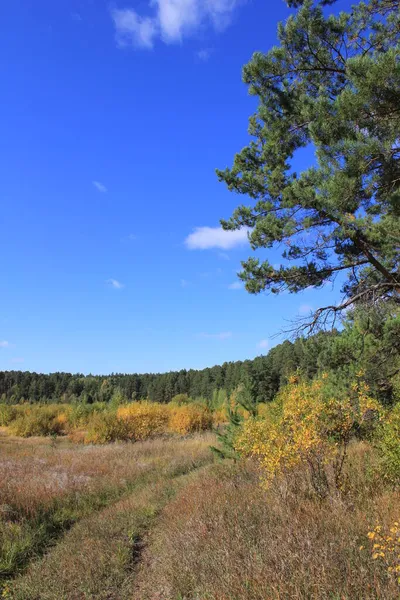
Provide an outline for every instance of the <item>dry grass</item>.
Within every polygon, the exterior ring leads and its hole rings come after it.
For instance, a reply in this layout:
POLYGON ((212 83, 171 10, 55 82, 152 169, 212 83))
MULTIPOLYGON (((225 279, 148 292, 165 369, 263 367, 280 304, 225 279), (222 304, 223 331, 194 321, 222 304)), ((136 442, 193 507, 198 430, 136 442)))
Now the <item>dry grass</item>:
POLYGON ((379 563, 372 560, 366 532, 377 522, 390 524, 400 516, 400 499, 398 493, 378 488, 375 479, 370 475, 371 451, 363 444, 353 447, 348 472, 350 484, 346 499, 337 497, 323 503, 309 496, 294 477, 265 493, 258 484, 258 473, 248 465, 213 467, 183 489, 164 511, 143 558, 133 594, 135 600, 323 600, 392 600, 400 598, 400 588, 379 563))
POLYGON ((65 441, 55 443, 47 440, 31 438, 24 440, 0 437, 0 576, 9 576, 25 564, 34 553, 40 552, 67 528, 80 519, 116 501, 133 490, 159 478, 176 476, 210 460, 209 446, 211 438, 207 435, 194 437, 186 440, 180 439, 157 440, 130 444, 121 443, 104 446, 77 446, 65 441))
POLYGON ((8 527, 8 542, 17 544, 20 525, 43 523, 46 515, 68 515, 75 511, 75 525, 51 548, 51 536, 45 539, 46 554, 31 561, 24 573, 7 582, 2 597, 14 600, 399 600, 400 587, 381 562, 372 560, 371 543, 366 534, 378 523, 384 525, 399 521, 400 499, 398 492, 383 486, 375 470, 375 453, 368 444, 358 442, 351 445, 346 474, 346 493, 332 495, 324 502, 311 495, 303 472, 292 472, 265 492, 259 484, 259 473, 252 462, 212 464, 208 445, 215 443, 210 433, 185 439, 158 439, 147 442, 90 447, 32 439, 28 442, 0 438, 0 447, 7 484, 7 490, 26 474, 23 487, 14 487, 17 520, 3 514, 2 524, 8 527), (46 504, 44 486, 51 490, 52 503, 46 504), (53 483, 57 478, 64 482, 62 486, 53 483), (29 483, 29 469, 35 474, 29 483), (8 461, 14 461, 14 473, 8 461))

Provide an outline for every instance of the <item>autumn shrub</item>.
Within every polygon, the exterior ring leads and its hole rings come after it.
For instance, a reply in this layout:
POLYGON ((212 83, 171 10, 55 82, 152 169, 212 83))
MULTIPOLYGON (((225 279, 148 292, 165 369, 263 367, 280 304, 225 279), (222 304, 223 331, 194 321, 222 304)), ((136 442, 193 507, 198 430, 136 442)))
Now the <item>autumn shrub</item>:
POLYGON ((134 440, 143 440, 156 435, 166 434, 169 416, 169 409, 167 405, 148 402, 133 402, 133 403, 119 407, 117 411, 117 418, 122 421, 127 432, 127 437, 134 440))
POLYGON ((265 408, 262 416, 247 418, 238 430, 234 443, 235 450, 242 455, 256 457, 261 465, 266 487, 277 476, 282 475, 300 465, 306 465, 313 490, 320 496, 325 496, 332 484, 339 490, 343 484, 342 475, 349 442, 354 435, 366 435, 375 428, 381 417, 380 404, 368 396, 368 390, 365 385, 357 381, 348 395, 334 397, 330 395, 330 389, 323 377, 310 382, 294 379, 278 395, 275 401, 265 408))
POLYGON ((125 422, 117 416, 115 412, 110 411, 99 414, 93 414, 89 422, 87 432, 85 438, 85 443, 103 444, 120 440, 124 440, 128 439, 128 430, 125 422))
POLYGON ((8 426, 17 416, 18 412, 16 407, 12 405, 2 404, 0 404, 0 426, 8 426))
POLYGON ((171 413, 169 421, 169 428, 173 433, 186 434, 205 430, 211 428, 213 420, 212 413, 206 408, 199 405, 191 404, 185 406, 171 407, 171 413))
POLYGON ((67 420, 65 409, 62 405, 40 405, 36 406, 27 406, 20 410, 14 420, 9 423, 9 431, 15 435, 23 437, 40 436, 46 436, 54 434, 60 434, 64 433, 67 420))
POLYGON ((212 416, 213 424, 218 426, 218 425, 227 423, 228 421, 228 416, 226 407, 225 407, 214 410, 212 413, 212 416))

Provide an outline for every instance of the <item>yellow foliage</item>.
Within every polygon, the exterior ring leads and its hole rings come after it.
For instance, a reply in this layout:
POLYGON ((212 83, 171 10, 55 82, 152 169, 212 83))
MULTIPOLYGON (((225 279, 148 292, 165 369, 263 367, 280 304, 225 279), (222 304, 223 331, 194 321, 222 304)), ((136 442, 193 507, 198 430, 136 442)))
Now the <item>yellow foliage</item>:
POLYGON ((347 397, 343 399, 328 397, 324 388, 324 377, 311 383, 302 381, 298 382, 296 378, 279 393, 277 399, 268 406, 263 407, 262 417, 252 418, 244 422, 235 440, 235 450, 244 455, 257 457, 262 467, 266 486, 276 476, 302 463, 309 467, 314 486, 319 494, 327 482, 324 469, 329 462, 335 470, 335 482, 339 485, 345 452, 351 433, 355 427, 368 427, 379 418, 380 412, 379 404, 367 396, 365 387, 357 383, 354 398, 347 397))
POLYGON ((380 525, 378 525, 366 535, 373 544, 371 550, 371 556, 373 560, 379 560, 383 562, 386 567, 388 574, 395 577, 398 584, 400 584, 400 527, 399 522, 394 522, 390 528, 384 528, 380 525))
MULTIPOLYGON (((211 428, 213 417, 208 409, 200 405, 188 404, 184 405, 151 403, 153 402, 135 402, 117 407, 104 403, 69 405, 56 404, 50 405, 21 405, 9 407, 5 405, 0 405, 0 426, 6 426, 11 433, 22 437, 67 434, 72 441, 79 442, 93 443, 104 443, 120 440, 143 440, 147 438, 172 432, 183 434, 211 428)), ((221 414, 222 422, 226 422, 226 416, 221 414)))
POLYGON ((213 418, 211 412, 202 406, 198 406, 193 404, 171 408, 171 415, 169 421, 169 428, 173 433, 186 434, 211 428, 213 418))
POLYGON ((213 411, 212 416, 212 418, 214 425, 224 424, 228 422, 228 417, 227 412, 225 406, 224 408, 220 408, 213 411))
POLYGON ((86 436, 85 437, 85 443, 103 444, 119 440, 125 440, 129 438, 126 425, 123 420, 118 418, 115 412, 105 412, 101 414, 93 414, 90 420, 86 436))
POLYGON ((67 420, 66 413, 70 407, 54 404, 56 405, 30 405, 18 406, 14 420, 9 423, 9 431, 15 435, 23 437, 40 436, 44 436, 64 433, 67 420), (65 418, 60 416, 64 414, 65 418))
POLYGON ((119 407, 117 411, 117 417, 125 423, 128 438, 136 440, 142 440, 152 436, 161 434, 166 432, 169 418, 169 411, 167 405, 145 402, 133 402, 131 404, 119 407))

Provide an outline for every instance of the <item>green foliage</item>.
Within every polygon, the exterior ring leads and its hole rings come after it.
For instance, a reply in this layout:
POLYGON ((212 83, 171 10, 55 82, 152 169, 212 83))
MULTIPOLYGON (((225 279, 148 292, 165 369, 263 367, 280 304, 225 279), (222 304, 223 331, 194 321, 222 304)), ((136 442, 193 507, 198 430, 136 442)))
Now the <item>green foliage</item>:
POLYGON ((10 421, 9 430, 15 435, 23 437, 40 436, 49 436, 53 434, 58 434, 62 432, 65 424, 59 418, 60 411, 57 407, 51 406, 32 406, 19 413, 14 420, 10 421))
POLYGON ((8 405, 4 404, 0 404, 0 426, 7 426, 16 418, 17 414, 17 410, 15 406, 8 405))
POLYGON ((376 438, 376 443, 381 455, 381 468, 383 476, 393 484, 400 484, 400 403, 397 403, 389 413, 380 429, 376 438))
POLYGON ((102 444, 121 440, 128 439, 128 429, 127 422, 119 418, 115 412, 104 412, 101 414, 94 414, 90 420, 87 433, 85 440, 86 443, 91 443, 102 444))
POLYGON ((243 410, 249 416, 254 418, 258 416, 258 411, 259 405, 257 397, 248 380, 246 384, 242 384, 231 396, 226 405, 226 410, 228 418, 228 424, 223 426, 222 430, 217 429, 216 434, 220 447, 211 447, 211 450, 220 458, 226 458, 237 459, 239 455, 235 447, 236 439, 244 420, 244 415, 243 410))
POLYGON ((217 457, 221 459, 231 459, 236 460, 239 458, 239 454, 235 449, 235 442, 240 426, 243 421, 243 416, 238 413, 238 405, 235 405, 232 409, 228 404, 227 408, 228 424, 221 429, 216 430, 216 436, 220 447, 212 446, 210 448, 217 457))
POLYGON ((190 401, 189 400, 188 394, 182 393, 174 396, 171 401, 175 404, 180 406, 181 405, 186 404, 190 401))
POLYGON ((243 76, 251 94, 259 98, 258 110, 250 119, 249 133, 254 138, 235 158, 232 168, 216 172, 231 190, 249 197, 254 204, 238 206, 229 220, 221 222, 226 231, 249 227, 249 238, 252 249, 283 247, 283 262, 279 267, 252 257, 245 261, 240 276, 249 292, 258 293, 265 290, 277 293, 287 290, 296 293, 309 286, 320 287, 341 273, 349 276, 342 290, 348 298, 338 306, 328 306, 317 311, 311 327, 322 317, 323 324, 355 301, 373 304, 379 299, 398 298, 400 286, 399 264, 400 214, 400 150, 398 133, 400 129, 400 65, 399 61, 400 15, 398 2, 373 0, 355 5, 350 13, 326 16, 320 5, 331 2, 314 3, 310 0, 293 0, 289 4, 302 7, 278 29, 279 44, 266 54, 256 53, 244 69, 243 76), (310 146, 314 148, 317 164, 301 172, 293 169, 297 151, 310 146))

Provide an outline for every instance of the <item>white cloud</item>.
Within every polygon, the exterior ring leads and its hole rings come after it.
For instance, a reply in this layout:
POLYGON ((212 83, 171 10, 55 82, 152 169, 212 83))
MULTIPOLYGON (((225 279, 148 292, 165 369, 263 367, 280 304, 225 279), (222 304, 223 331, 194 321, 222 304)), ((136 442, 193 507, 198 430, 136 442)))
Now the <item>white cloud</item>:
POLYGON ((113 9, 111 13, 116 31, 117 45, 122 46, 131 46, 139 48, 150 49, 154 46, 155 40, 159 38, 166 44, 181 42, 184 38, 189 36, 207 23, 217 30, 221 30, 228 26, 231 20, 233 11, 242 0, 150 0, 149 6, 154 12, 150 15, 141 16, 133 8, 113 9))
POLYGON ((229 289, 234 290, 238 290, 243 288, 243 282, 237 281, 232 283, 228 286, 229 289))
POLYGON ((262 339, 257 345, 258 348, 263 349, 267 349, 269 346, 269 341, 266 339, 262 339))
POLYGON ((8 341, 4 340, 2 341, 0 341, 0 348, 8 348, 10 345, 8 341))
POLYGON ((24 358, 20 357, 15 357, 10 359, 10 362, 14 364, 19 364, 24 362, 24 358))
POLYGON ((310 314, 314 310, 313 307, 307 304, 302 304, 299 308, 298 313, 300 314, 298 315, 306 316, 310 314))
POLYGON ((181 279, 180 282, 180 284, 182 288, 186 288, 189 284, 189 282, 185 279, 181 279))
POLYGON ((229 332, 222 332, 213 334, 213 333, 204 333, 199 334, 199 337, 205 339, 209 339, 224 340, 228 339, 232 337, 232 332, 227 331, 229 332))
POLYGON ((212 51, 213 50, 205 48, 200 50, 196 54, 200 61, 206 62, 210 58, 212 51))
POLYGON ((118 289, 122 289, 126 286, 124 284, 115 279, 111 278, 106 281, 106 283, 110 284, 113 288, 118 289))
POLYGON ((102 193, 107 193, 108 190, 107 189, 105 185, 98 181, 92 181, 92 183, 97 190, 102 193))
POLYGON ((223 260, 230 260, 230 258, 228 254, 223 252, 219 252, 218 255, 219 258, 223 260))
POLYGON ((198 227, 190 234, 189 234, 185 240, 185 244, 188 249, 204 249, 219 248, 224 250, 228 250, 246 243, 248 239, 248 228, 243 228, 239 230, 227 231, 223 230, 222 227, 198 227))
POLYGON ((132 9, 113 9, 111 15, 115 26, 117 43, 120 47, 127 46, 134 46, 140 48, 147 48, 149 49, 153 47, 154 39, 158 33, 158 26, 155 18, 149 17, 141 17, 132 9))

